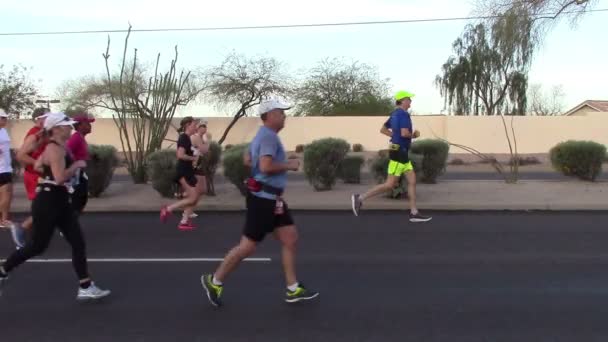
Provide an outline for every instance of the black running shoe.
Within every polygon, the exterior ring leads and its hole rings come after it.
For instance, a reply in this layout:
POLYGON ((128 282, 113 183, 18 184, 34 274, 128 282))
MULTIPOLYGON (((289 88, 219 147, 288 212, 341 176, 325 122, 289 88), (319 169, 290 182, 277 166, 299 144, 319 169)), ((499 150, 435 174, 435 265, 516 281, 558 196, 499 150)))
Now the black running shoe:
POLYGON ((201 281, 202 285, 205 290, 210 303, 215 306, 218 307, 222 305, 222 303, 220 299, 223 288, 221 285, 215 285, 213 282, 213 274, 207 274, 202 276, 201 277, 201 281))
POLYGON ((422 222, 427 222, 431 220, 433 218, 431 217, 424 216, 419 213, 414 214, 410 213, 410 219, 409 217, 410 222, 415 222, 413 223, 422 222))
POLYGON ((294 303, 313 299, 319 296, 319 292, 315 291, 305 288, 301 282, 295 291, 291 291, 287 290, 286 292, 285 301, 289 303, 294 303))

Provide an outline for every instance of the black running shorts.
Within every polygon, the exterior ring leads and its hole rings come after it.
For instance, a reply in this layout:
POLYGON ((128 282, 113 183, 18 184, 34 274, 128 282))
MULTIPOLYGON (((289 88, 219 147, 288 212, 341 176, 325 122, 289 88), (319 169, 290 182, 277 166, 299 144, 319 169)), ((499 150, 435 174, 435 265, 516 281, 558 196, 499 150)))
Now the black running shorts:
POLYGON ((13 182, 13 176, 11 172, 6 172, 8 173, 0 173, 0 186, 4 186, 5 185, 13 182))
POLYGON ((287 203, 284 202, 283 207, 283 214, 279 215, 275 214, 276 201, 255 196, 248 192, 246 199, 246 204, 247 208, 246 219, 243 235, 256 242, 260 242, 265 239, 266 234, 271 233, 277 228, 293 225, 294 221, 288 208, 287 203))

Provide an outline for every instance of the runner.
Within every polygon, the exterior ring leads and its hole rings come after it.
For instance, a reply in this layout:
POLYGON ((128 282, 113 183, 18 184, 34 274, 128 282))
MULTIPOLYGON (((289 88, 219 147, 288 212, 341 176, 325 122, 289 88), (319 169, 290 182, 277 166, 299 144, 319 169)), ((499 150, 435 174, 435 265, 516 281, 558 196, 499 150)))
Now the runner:
MULTIPOLYGON (((207 193, 206 166, 204 163, 204 155, 209 151, 209 145, 206 133, 207 131, 207 126, 205 121, 199 121, 196 132, 191 136, 191 140, 193 152, 193 156, 197 157, 197 159, 194 163, 194 172, 197 179, 197 189, 200 195, 207 193)), ((196 218, 198 215, 193 211, 194 207, 191 207, 186 214, 189 218, 196 218)))
MULTIPOLYGON (((66 146, 74 161, 84 161, 85 163, 89 160, 88 145, 85 138, 87 134, 90 134, 92 129, 91 124, 95 119, 88 116, 88 113, 79 113, 72 118, 76 122, 74 126, 75 131, 68 141, 66 146)), ((74 191, 72 195, 72 204, 77 215, 80 215, 83 211, 88 201, 88 178, 84 168, 77 170, 74 179, 74 191)))
POLYGON ((0 227, 3 228, 13 229, 13 223, 9 220, 9 216, 13 192, 13 173, 11 153, 11 141, 6 128, 8 121, 8 114, 2 109, 0 109, 0 227))
POLYGON ((66 150, 65 145, 71 133, 73 121, 63 113, 51 113, 46 119, 44 125, 45 134, 49 137, 48 144, 35 165, 35 169, 42 174, 42 178, 37 188, 38 193, 32 204, 32 215, 35 222, 32 233, 32 239, 28 240, 25 247, 12 253, 0 268, 0 290, 8 278, 9 273, 29 259, 41 254, 46 250, 53 236, 56 228, 60 230, 72 248, 72 263, 79 280, 79 285, 76 300, 98 299, 109 295, 111 291, 99 289, 92 281, 88 272, 84 238, 78 220, 70 203, 70 178, 74 176, 77 169, 84 167, 85 161, 73 162, 66 150))
POLYGON ((190 137, 197 131, 197 122, 193 117, 189 116, 183 118, 180 123, 179 136, 177 144, 177 156, 176 177, 175 181, 185 190, 187 197, 169 206, 165 205, 161 207, 160 214, 161 221, 165 222, 173 210, 180 208, 184 208, 184 213, 180 222, 178 228, 182 230, 190 230, 195 228, 189 216, 188 216, 196 205, 201 195, 197 188, 197 179, 194 172, 194 168, 193 164, 197 159, 194 154, 190 137))
POLYGON ((284 127, 285 115, 284 110, 289 109, 288 105, 275 100, 268 100, 260 104, 259 111, 263 124, 250 145, 250 149, 244 156, 246 164, 251 167, 252 174, 247 182, 249 190, 246 199, 247 211, 244 231, 239 244, 230 251, 214 274, 205 274, 201 276, 201 281, 211 305, 222 306, 221 296, 223 289, 223 283, 228 275, 234 271, 243 259, 253 254, 258 244, 262 242, 268 233, 273 233, 274 237, 282 243, 282 260, 287 286, 285 301, 289 303, 312 299, 318 296, 318 292, 308 289, 297 280, 295 268, 296 247, 298 233, 289 209, 282 196, 287 180, 287 170, 297 171, 299 167, 299 161, 293 159, 287 160, 285 152, 277 133, 284 127))
POLYGON ((381 129, 382 134, 391 135, 391 142, 389 145, 389 156, 388 175, 385 183, 376 186, 363 195, 355 194, 351 195, 352 209, 355 215, 359 215, 363 202, 367 199, 392 190, 398 183, 401 176, 405 173, 408 184, 408 195, 410 207, 410 213, 409 218, 410 222, 427 222, 433 218, 424 216, 419 212, 416 206, 416 176, 411 162, 409 159, 409 151, 412 139, 420 136, 419 130, 413 130, 410 114, 407 111, 410 107, 413 94, 406 91, 400 91, 395 94, 396 105, 397 107, 392 113, 389 119, 381 129))
MULTIPOLYGON (((33 169, 33 165, 46 146, 47 140, 42 134, 43 124, 49 109, 45 108, 36 108, 32 114, 35 124, 27 133, 23 143, 16 153, 16 157, 19 162, 24 165, 23 180, 27 196, 32 202, 36 195, 36 188, 40 174, 33 169)), ((32 217, 30 216, 21 225, 17 224, 12 225, 11 229, 13 238, 17 248, 21 248, 25 245, 26 235, 26 231, 30 230, 32 226, 32 217)))

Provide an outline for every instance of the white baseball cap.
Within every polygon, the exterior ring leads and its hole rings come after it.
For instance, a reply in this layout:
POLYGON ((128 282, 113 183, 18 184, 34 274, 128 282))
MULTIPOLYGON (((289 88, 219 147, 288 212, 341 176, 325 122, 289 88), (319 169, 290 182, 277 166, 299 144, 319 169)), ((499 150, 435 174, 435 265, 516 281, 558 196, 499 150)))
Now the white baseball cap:
POLYGON ((45 130, 49 130, 57 126, 71 126, 77 122, 73 120, 64 113, 62 112, 58 112, 56 113, 47 113, 46 116, 44 123, 44 128, 45 130))
POLYGON ((265 100, 261 102, 258 108, 258 114, 261 115, 269 112, 275 109, 281 109, 286 110, 291 108, 292 107, 288 104, 277 99, 268 99, 270 100, 265 100))
POLYGON ((0 117, 7 118, 10 116, 3 110, 5 109, 0 108, 0 117))

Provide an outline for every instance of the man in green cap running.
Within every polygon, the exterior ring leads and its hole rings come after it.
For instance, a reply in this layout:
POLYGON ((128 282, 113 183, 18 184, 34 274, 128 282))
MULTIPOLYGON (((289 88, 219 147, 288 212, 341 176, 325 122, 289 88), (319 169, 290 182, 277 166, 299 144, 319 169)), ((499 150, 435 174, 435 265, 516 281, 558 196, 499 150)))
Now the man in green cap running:
POLYGON ((367 199, 392 190, 398 183, 401 176, 405 173, 408 184, 408 194, 410 206, 410 213, 409 218, 410 222, 427 222, 433 218, 424 216, 419 212, 416 206, 416 176, 408 154, 412 139, 420 137, 420 132, 413 129, 411 118, 407 110, 411 107, 411 98, 415 95, 406 91, 398 91, 395 96, 396 104, 397 108, 392 112, 390 117, 381 129, 382 133, 391 137, 389 148, 389 154, 388 175, 385 183, 376 186, 363 195, 355 194, 351 195, 352 208, 355 215, 358 216, 362 206, 363 202, 367 199))

